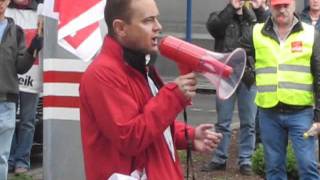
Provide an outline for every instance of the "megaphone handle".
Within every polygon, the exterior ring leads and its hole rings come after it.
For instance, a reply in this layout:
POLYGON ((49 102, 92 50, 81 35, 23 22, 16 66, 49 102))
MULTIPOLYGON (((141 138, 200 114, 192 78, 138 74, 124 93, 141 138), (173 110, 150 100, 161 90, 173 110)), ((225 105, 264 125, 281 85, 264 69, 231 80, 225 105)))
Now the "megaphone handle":
POLYGON ((190 67, 189 67, 185 65, 179 63, 178 66, 180 73, 180 74, 185 75, 183 74, 187 74, 193 71, 192 70, 190 67))

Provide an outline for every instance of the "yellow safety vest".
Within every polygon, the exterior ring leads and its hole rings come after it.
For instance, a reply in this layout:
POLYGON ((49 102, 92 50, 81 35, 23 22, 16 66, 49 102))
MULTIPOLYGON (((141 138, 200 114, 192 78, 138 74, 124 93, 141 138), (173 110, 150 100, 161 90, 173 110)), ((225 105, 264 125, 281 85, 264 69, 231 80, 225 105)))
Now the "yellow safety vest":
POLYGON ((311 26, 303 23, 303 30, 292 34, 286 39, 284 43, 280 45, 276 40, 262 34, 264 23, 254 25, 253 34, 253 41, 255 52, 256 83, 258 90, 255 101, 258 106, 265 108, 271 108, 278 104, 279 101, 290 105, 311 105, 314 103, 313 88, 313 79, 310 67, 313 44, 314 44, 314 28, 311 26))

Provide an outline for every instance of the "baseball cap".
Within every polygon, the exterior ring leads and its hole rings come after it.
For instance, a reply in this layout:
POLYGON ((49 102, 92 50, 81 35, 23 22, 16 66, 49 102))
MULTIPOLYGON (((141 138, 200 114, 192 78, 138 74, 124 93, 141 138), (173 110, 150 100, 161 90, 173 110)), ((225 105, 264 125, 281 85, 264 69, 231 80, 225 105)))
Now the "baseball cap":
POLYGON ((294 1, 292 0, 271 0, 271 4, 272 6, 282 4, 290 4, 294 1))

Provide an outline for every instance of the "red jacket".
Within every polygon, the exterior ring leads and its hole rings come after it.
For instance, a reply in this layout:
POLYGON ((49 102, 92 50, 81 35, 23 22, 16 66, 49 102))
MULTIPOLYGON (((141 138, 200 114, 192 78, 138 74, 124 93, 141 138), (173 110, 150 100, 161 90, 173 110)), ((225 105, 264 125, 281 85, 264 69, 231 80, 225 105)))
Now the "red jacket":
MULTIPOLYGON (((178 157, 175 151, 176 161, 174 162, 171 156, 163 135, 164 130, 170 125, 175 147, 178 149, 186 148, 187 144, 184 135, 184 124, 175 120, 176 117, 188 103, 188 101, 179 89, 176 84, 172 83, 163 86, 155 97, 152 96, 149 86, 144 76, 134 68, 127 64, 123 58, 123 50, 121 46, 110 37, 107 36, 101 52, 98 56, 88 68, 82 78, 80 86, 81 116, 81 131, 86 174, 87 180, 106 180, 111 174, 116 173, 128 174, 137 169, 145 168, 147 174, 148 180, 178 180, 183 179, 183 175, 178 157)), ((189 127, 190 138, 194 139, 194 129, 189 127)), ((157 75, 155 81, 161 81, 157 75)))

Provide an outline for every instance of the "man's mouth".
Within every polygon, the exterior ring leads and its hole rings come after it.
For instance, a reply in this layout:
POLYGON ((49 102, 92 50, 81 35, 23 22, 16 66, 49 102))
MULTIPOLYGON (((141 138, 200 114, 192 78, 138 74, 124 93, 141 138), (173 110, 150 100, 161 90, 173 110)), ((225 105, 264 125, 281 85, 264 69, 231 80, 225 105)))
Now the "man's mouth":
POLYGON ((152 44, 153 46, 157 46, 158 44, 158 39, 160 39, 156 36, 157 37, 153 37, 152 40, 152 44))

